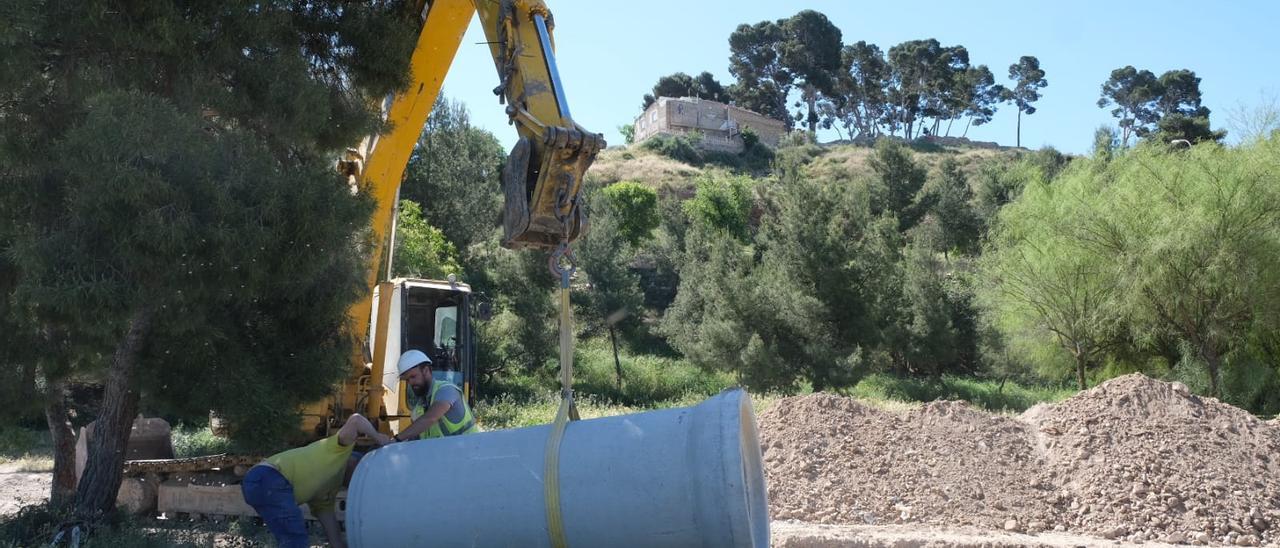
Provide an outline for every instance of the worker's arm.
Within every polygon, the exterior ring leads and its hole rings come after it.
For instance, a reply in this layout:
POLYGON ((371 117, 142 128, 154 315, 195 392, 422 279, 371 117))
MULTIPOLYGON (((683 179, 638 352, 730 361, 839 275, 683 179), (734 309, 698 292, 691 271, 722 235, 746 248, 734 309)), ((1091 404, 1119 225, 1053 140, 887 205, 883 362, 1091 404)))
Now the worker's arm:
POLYGON ((336 515, 331 509, 317 514, 316 518, 321 523, 331 547, 338 548, 346 548, 345 538, 338 522, 336 515))
POLYGON ((386 444, 390 441, 388 437, 378 432, 366 418, 359 414, 352 414, 343 426, 338 433, 338 441, 341 446, 351 446, 356 440, 359 434, 363 434, 370 437, 380 446, 386 444))
POLYGON ((447 401, 438 401, 429 407, 424 414, 412 422, 410 426, 400 432, 395 437, 402 441, 406 441, 417 437, 427 430, 449 411, 454 403, 447 401))

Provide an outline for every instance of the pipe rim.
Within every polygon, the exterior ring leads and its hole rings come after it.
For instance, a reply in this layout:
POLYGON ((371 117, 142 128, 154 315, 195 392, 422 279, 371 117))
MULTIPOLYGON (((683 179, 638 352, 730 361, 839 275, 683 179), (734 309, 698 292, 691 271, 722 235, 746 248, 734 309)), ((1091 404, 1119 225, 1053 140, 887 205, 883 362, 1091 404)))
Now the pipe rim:
POLYGON ((742 502, 744 507, 748 531, 744 537, 749 538, 751 546, 768 546, 770 541, 767 493, 767 486, 764 476, 760 442, 751 399, 746 390, 739 390, 737 410, 737 420, 729 422, 736 425, 739 443, 736 466, 743 486, 745 498, 742 502))

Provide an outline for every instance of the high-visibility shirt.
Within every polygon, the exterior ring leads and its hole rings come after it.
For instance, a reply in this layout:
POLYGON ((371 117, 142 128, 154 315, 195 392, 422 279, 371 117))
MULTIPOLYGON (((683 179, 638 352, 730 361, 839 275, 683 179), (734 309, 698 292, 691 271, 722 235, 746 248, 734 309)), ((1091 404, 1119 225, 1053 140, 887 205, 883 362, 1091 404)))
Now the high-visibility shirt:
POLYGON ((269 457, 266 461, 277 469, 289 482, 293 487, 295 502, 300 505, 305 503, 309 505, 312 513, 317 514, 333 510, 336 496, 344 477, 348 460, 355 445, 341 446, 337 434, 305 446, 285 451, 269 457))
POLYGON ((420 439, 425 439, 464 434, 472 431, 476 423, 472 412, 464 398, 460 389, 454 384, 439 380, 433 380, 428 402, 425 407, 420 402, 412 409, 411 416, 414 421, 421 416, 438 401, 447 401, 451 403, 451 408, 434 424, 427 430, 420 435, 420 439))

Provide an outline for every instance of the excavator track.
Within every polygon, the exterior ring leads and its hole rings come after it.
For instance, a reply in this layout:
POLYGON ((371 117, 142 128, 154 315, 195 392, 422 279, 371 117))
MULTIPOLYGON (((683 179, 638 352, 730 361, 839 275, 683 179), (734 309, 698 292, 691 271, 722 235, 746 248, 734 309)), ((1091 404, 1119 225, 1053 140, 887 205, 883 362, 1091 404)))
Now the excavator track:
POLYGON ((129 477, 154 473, 196 472, 220 469, 233 469, 237 467, 250 467, 264 459, 260 456, 219 454, 213 455, 174 459, 153 459, 124 461, 124 474, 129 477))
MULTIPOLYGON (((257 518, 257 513, 243 499, 240 484, 248 470, 265 458, 257 455, 218 454, 186 458, 129 460, 124 462, 124 476, 118 502, 133 513, 154 515, 163 519, 190 520, 194 521, 257 518)), ((345 488, 338 493, 336 513, 340 519, 344 518, 346 493, 345 488)), ((304 518, 312 522, 315 518, 305 506, 303 512, 304 518)))

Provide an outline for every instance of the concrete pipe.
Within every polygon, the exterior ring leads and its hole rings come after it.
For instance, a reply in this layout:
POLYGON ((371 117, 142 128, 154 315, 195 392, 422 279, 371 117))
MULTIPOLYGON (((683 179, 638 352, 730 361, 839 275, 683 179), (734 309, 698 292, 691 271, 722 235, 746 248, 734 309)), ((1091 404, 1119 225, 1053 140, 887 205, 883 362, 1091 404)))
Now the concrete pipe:
MULTIPOLYGON (((768 546, 769 538, 767 496, 752 404, 745 391, 733 388, 695 406, 571 422, 566 428, 560 450, 559 483, 564 532, 569 547, 624 546, 768 546)), ((545 449, 551 425, 531 427, 395 444, 374 451, 364 458, 350 483, 345 517, 349 544, 353 547, 428 546, 550 546, 544 491, 545 449)))

